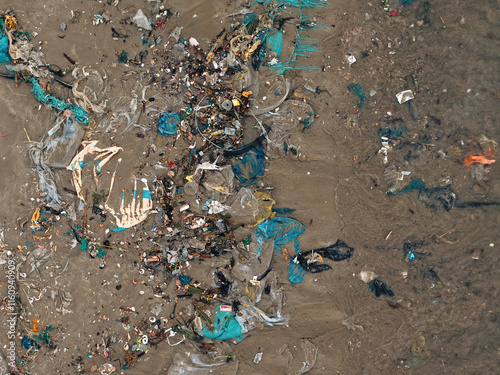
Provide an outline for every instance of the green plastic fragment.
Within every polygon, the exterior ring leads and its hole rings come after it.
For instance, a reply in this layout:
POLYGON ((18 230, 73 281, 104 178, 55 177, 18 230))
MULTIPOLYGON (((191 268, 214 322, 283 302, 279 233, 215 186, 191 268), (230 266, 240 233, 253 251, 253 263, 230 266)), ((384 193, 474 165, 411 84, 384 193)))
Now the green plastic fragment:
POLYGON ((86 237, 82 237, 81 239, 81 243, 80 248, 82 251, 86 251, 88 249, 88 245, 86 237))
POLYGON ((420 190, 425 188, 425 185, 423 181, 419 178, 418 179, 412 180, 409 184, 404 187, 400 189, 394 190, 391 187, 388 192, 388 195, 392 196, 396 195, 400 195, 414 190, 420 190))

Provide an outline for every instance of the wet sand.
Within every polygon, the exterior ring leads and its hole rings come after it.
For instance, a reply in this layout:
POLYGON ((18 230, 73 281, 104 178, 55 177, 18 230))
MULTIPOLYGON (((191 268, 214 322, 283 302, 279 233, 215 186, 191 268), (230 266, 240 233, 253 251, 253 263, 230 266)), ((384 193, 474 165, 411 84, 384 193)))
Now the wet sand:
MULTIPOLYGON (((308 227, 299 238, 301 251, 324 247, 342 239, 356 250, 350 260, 332 263, 333 270, 307 275, 299 285, 287 282, 286 262, 276 252, 272 263, 286 292, 285 313, 290 315, 289 327, 265 327, 231 348, 238 360, 238 374, 289 373, 302 359, 301 341, 306 338, 318 349, 317 360, 309 374, 495 374, 498 361, 498 287, 498 207, 430 209, 417 199, 418 191, 388 197, 388 167, 411 172, 408 178, 421 178, 428 187, 451 185, 459 201, 500 202, 500 182, 497 163, 486 166, 487 175, 480 185, 471 176, 471 168, 462 164, 467 154, 486 152, 480 140, 482 135, 494 141, 499 139, 499 11, 497 2, 455 2, 448 4, 418 0, 391 18, 375 3, 338 1, 323 8, 305 10, 328 28, 314 30, 311 36, 319 40, 322 50, 306 61, 319 70, 285 72, 295 92, 303 94, 317 116, 310 128, 293 134, 303 156, 269 154, 267 169, 258 186, 271 187, 276 206, 296 209, 291 216, 308 227), (377 297, 359 277, 360 271, 372 271, 394 291, 394 297, 377 297), (398 103, 394 95, 407 87, 410 75, 418 77, 418 87, 412 86, 420 118, 413 120, 408 105, 398 103), (388 152, 388 162, 384 164, 379 128, 408 128, 388 152), (357 98, 347 90, 347 84, 361 84, 368 96, 367 104, 356 113, 357 98), (404 243, 416 244, 417 259, 410 262, 404 250, 404 243), (305 84, 322 89, 318 97, 300 88, 305 84), (259 365, 251 362, 258 351, 264 353, 259 365), (345 54, 353 54, 357 60, 350 67, 345 54)), ((33 362, 32 374, 76 374, 79 355, 85 373, 107 361, 99 355, 86 358, 106 336, 124 337, 120 306, 134 306, 138 314, 131 314, 135 323, 150 316, 150 307, 162 301, 151 295, 149 276, 139 274, 138 254, 109 250, 106 268, 100 269, 98 260, 69 245, 67 217, 54 225, 52 243, 58 247, 41 273, 19 283, 28 322, 19 322, 19 330, 29 328, 32 317, 60 329, 53 333, 59 346, 56 352, 44 348, 33 362), (58 313, 49 291, 60 289, 71 293, 70 313, 58 313), (48 289, 39 301, 28 304, 25 292, 34 297, 38 282, 48 289)), ((80 65, 105 70, 112 85, 110 96, 124 93, 115 79, 128 70, 146 72, 150 65, 126 67, 116 57, 123 49, 132 57, 144 49, 136 25, 118 25, 131 36, 125 40, 113 40, 109 25, 92 25, 93 15, 102 9, 109 11, 114 22, 136 14, 127 6, 151 10, 156 3, 121 1, 117 7, 91 2, 43 0, 36 5, 4 3, 1 9, 13 8, 25 29, 39 33, 32 43, 41 47, 47 61, 69 69, 64 52, 80 65), (71 10, 82 12, 78 22, 70 24, 71 10), (58 28, 62 21, 68 23, 65 33, 58 28)), ((38 140, 55 122, 50 112, 33 98, 26 83, 16 87, 11 80, 0 80, 1 188, 0 211, 4 216, 5 241, 15 252, 18 245, 31 252, 16 229, 18 218, 29 218, 38 205, 37 175, 26 154, 26 130, 32 140, 38 140)), ((248 2, 196 1, 189 3, 174 1, 164 4, 181 15, 168 21, 165 30, 154 32, 166 39, 176 26, 183 26, 182 37, 196 37, 202 47, 233 21, 225 15, 238 12, 248 2)), ((159 154, 144 155, 156 138, 155 118, 144 116, 140 122, 153 127, 150 131, 132 130, 93 134, 107 146, 115 144, 124 148, 118 175, 151 178, 160 173, 153 168, 159 154)), ((171 347, 164 341, 138 360, 125 374, 166 374, 176 352, 191 351, 187 344, 171 347)), ((57 188, 72 188, 70 171, 55 170, 57 188)), ((142 231, 131 230, 112 235, 112 241, 133 241, 142 231)), ((89 223, 96 238, 104 239, 104 230, 89 213, 89 223)), ((113 358, 123 358, 123 343, 115 344, 113 358)), ((169 315, 174 304, 163 303, 161 315, 169 315)), ((72 97, 66 89, 53 86, 59 96, 72 97)), ((284 48, 291 48, 294 38, 286 34, 284 48)), ((118 191, 131 181, 125 177, 117 183, 118 191)), ((271 73, 263 69, 260 80, 273 79, 271 73)), ((211 273, 196 275, 209 284, 211 273)), ((190 143, 180 140, 177 148, 187 147, 190 143)), ((153 223, 152 218, 144 224, 147 230, 153 223)), ((188 302, 178 306, 188 312, 188 302)), ((108 184, 109 176, 103 176, 102 184, 108 184)))

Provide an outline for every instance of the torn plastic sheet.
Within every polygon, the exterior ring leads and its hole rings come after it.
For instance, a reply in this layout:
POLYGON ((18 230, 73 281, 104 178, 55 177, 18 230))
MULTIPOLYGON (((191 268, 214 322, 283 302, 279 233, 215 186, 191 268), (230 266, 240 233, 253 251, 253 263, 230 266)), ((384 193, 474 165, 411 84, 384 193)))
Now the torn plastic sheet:
MULTIPOLYGON (((191 345, 187 344, 188 346, 182 351, 175 354, 171 365, 166 375, 183 375, 187 374, 206 375, 236 375, 238 372, 239 361, 236 359, 229 361, 230 348, 220 351, 216 350, 201 354, 196 353, 199 349, 191 345)), ((222 344, 228 345, 222 342, 220 343, 222 344)), ((218 342, 216 345, 220 345, 218 342)))
POLYGON ((254 191, 247 188, 241 188, 234 198, 230 206, 227 210, 232 217, 233 222, 239 224, 256 226, 263 221, 274 217, 275 213, 272 212, 272 207, 275 202, 267 192, 254 191))
POLYGON ((65 117, 56 123, 54 127, 47 132, 48 137, 41 142, 39 146, 43 148, 43 158, 47 165, 52 168, 66 168, 78 149, 84 135, 84 131, 82 127, 70 117, 65 117), (64 122, 63 128, 59 133, 59 129, 62 122, 64 122))
POLYGON ((214 328, 209 329, 205 324, 199 333, 200 335, 210 339, 216 339, 220 340, 235 339, 240 342, 243 339, 242 328, 238 322, 235 318, 232 311, 221 311, 221 305, 217 305, 214 311, 214 328))
POLYGON ((242 334, 244 334, 254 329, 263 325, 271 326, 278 325, 288 325, 290 316, 281 314, 281 306, 278 306, 274 316, 270 316, 254 305, 249 297, 241 297, 239 301, 241 304, 239 308, 239 311, 235 318, 240 325, 242 334))
POLYGON ((146 179, 140 179, 144 185, 142 189, 142 193, 137 194, 137 179, 134 179, 134 188, 131 202, 125 207, 125 191, 122 191, 119 213, 109 206, 108 202, 111 195, 116 175, 116 169, 111 180, 109 194, 105 204, 105 208, 115 219, 116 223, 116 227, 109 228, 114 232, 119 232, 134 226, 144 221, 152 210, 153 206, 152 197, 146 179))
POLYGON ((238 180, 242 186, 246 186, 251 185, 257 183, 257 177, 264 175, 265 171, 265 154, 259 146, 256 146, 246 153, 245 153, 241 159, 234 162, 232 166, 233 171, 234 175, 238 180))
POLYGON ((265 221, 257 225, 256 229, 254 233, 257 241, 257 255, 259 256, 263 247, 265 242, 270 240, 274 240, 274 247, 281 251, 281 246, 291 241, 294 241, 295 252, 300 253, 299 247, 298 236, 303 233, 306 227, 294 219, 282 217, 274 217, 273 219, 265 221))
POLYGON ((336 243, 329 246, 304 252, 297 255, 297 261, 301 264, 302 268, 308 272, 317 273, 332 269, 330 265, 324 263, 324 258, 337 262, 348 259, 352 256, 354 249, 341 240, 338 240, 336 243))
POLYGON ((289 316, 281 314, 281 309, 278 309, 276 316, 269 316, 253 304, 251 300, 247 297, 241 297, 238 314, 235 315, 232 311, 221 310, 221 305, 217 305, 214 311, 214 327, 211 329, 205 325, 197 332, 202 336, 212 339, 224 340, 233 339, 237 341, 243 340, 243 334, 263 325, 271 326, 278 325, 287 325, 289 321, 289 316))
POLYGON ((56 211, 61 211, 63 202, 57 191, 57 187, 53 179, 51 167, 58 168, 65 168, 75 153, 83 135, 83 131, 71 117, 62 117, 48 133, 48 137, 39 142, 31 142, 28 148, 28 156, 36 167, 39 179, 39 190, 43 193, 43 197, 47 205, 56 211), (59 127, 65 118, 65 123, 62 131, 58 134, 59 127))
POLYGON ((82 168, 86 165, 93 162, 92 161, 86 164, 84 162, 85 156, 94 154, 98 154, 94 158, 95 165, 93 165, 94 178, 97 180, 97 173, 100 173, 101 169, 118 151, 123 150, 121 147, 115 146, 104 148, 95 147, 98 141, 85 141, 81 144, 84 146, 83 150, 78 153, 67 167, 67 169, 73 171, 73 180, 75 189, 78 197, 84 202, 84 198, 82 192, 82 168))
POLYGON ((28 154, 31 160, 36 167, 39 179, 38 189, 43 193, 43 197, 47 205, 56 211, 60 211, 63 209, 62 204, 63 202, 61 197, 57 191, 57 187, 54 181, 51 169, 45 162, 43 156, 42 147, 40 147, 41 142, 36 142, 28 147, 28 154))
POLYGON ((103 114, 106 110, 106 102, 105 98, 107 90, 105 81, 106 73, 102 74, 95 70, 91 69, 87 71, 83 68, 75 68, 72 74, 75 80, 72 87, 72 92, 76 99, 77 104, 83 108, 94 113, 99 116, 103 114))

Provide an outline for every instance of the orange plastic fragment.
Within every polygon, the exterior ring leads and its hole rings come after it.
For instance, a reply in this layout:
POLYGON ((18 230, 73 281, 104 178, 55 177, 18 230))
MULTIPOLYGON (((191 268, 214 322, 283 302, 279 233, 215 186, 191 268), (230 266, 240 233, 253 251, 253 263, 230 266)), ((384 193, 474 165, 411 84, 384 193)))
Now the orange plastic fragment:
POLYGON ((475 153, 477 154, 468 155, 465 159, 464 164, 465 166, 469 166, 474 163, 486 164, 491 164, 497 161, 493 159, 494 155, 493 151, 492 151, 491 147, 489 147, 487 152, 483 154, 475 153))
POLYGON ((286 262, 290 256, 291 258, 291 252, 285 248, 283 248, 282 255, 283 258, 286 262))
POLYGON ((32 325, 31 331, 34 332, 39 332, 39 321, 35 318, 33 319, 32 320, 33 324, 32 325))

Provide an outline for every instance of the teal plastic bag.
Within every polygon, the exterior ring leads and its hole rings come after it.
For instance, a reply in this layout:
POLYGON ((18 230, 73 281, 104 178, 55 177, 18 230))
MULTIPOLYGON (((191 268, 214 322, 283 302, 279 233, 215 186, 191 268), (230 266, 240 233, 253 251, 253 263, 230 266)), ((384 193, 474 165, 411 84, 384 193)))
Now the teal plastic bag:
POLYGON ((9 43, 7 35, 4 35, 0 36, 0 64, 5 62, 9 63, 11 60, 8 50, 9 46, 9 43))
POLYGON ((367 98, 366 100, 366 95, 362 86, 358 84, 349 84, 347 87, 350 92, 357 96, 358 96, 359 99, 357 104, 357 108, 361 108, 365 105, 367 98))
POLYGON ((281 246, 291 241, 294 241, 294 246, 296 253, 300 252, 299 247, 298 236, 307 228, 299 222, 293 219, 284 217, 274 217, 273 219, 265 221, 257 225, 254 234, 256 238, 256 254, 259 256, 266 241, 270 240, 274 240, 274 247, 281 251, 281 246))
POLYGON ((231 311, 221 311, 220 308, 221 305, 217 305, 214 311, 215 315, 214 322, 214 327, 212 330, 208 329, 205 324, 199 333, 203 336, 210 339, 226 340, 235 338, 237 341, 241 341, 243 338, 242 329, 240 325, 236 319, 231 311))

